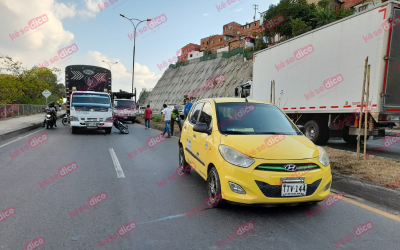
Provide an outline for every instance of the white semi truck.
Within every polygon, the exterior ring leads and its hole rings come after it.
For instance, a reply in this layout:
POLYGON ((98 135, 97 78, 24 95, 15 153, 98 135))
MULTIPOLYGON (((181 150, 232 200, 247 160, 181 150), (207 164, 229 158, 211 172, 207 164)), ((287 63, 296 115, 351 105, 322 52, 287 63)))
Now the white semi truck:
POLYGON ((242 85, 242 89, 235 89, 235 95, 243 97, 250 91, 250 98, 270 102, 272 91, 275 96, 275 104, 281 108, 296 124, 305 126, 306 136, 315 143, 324 144, 331 138, 342 138, 348 143, 356 143, 358 131, 355 122, 354 114, 360 110, 365 64, 366 57, 371 65, 368 110, 368 136, 373 135, 375 139, 385 137, 385 128, 394 126, 399 121, 400 113, 400 2, 389 1, 370 9, 335 22, 267 48, 254 54, 253 81, 242 85), (271 81, 275 82, 275 90, 271 90, 271 81))

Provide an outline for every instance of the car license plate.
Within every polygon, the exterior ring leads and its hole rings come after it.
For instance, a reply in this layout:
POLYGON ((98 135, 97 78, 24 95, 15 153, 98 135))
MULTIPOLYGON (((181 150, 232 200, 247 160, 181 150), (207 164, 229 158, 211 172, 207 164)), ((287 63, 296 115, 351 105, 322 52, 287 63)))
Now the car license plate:
POLYGON ((283 183, 282 186, 281 196, 304 196, 306 195, 307 185, 306 183, 283 183))
POLYGON ((97 127, 97 123, 93 122, 88 122, 87 125, 87 127, 97 127))

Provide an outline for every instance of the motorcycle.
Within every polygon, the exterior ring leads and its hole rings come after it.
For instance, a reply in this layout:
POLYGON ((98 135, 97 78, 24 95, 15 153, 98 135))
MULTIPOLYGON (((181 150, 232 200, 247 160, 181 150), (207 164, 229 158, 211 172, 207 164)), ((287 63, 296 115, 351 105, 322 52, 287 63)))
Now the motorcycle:
POLYGON ((117 116, 113 120, 113 126, 117 128, 117 129, 121 131, 120 132, 125 134, 129 134, 128 126, 124 125, 117 116))
POLYGON ((53 116, 54 112, 49 110, 46 110, 46 115, 45 119, 46 129, 53 128, 54 124, 54 118, 53 116))
POLYGON ((69 116, 68 118, 67 114, 64 114, 62 117, 62 123, 65 127, 68 123, 69 125, 69 116))

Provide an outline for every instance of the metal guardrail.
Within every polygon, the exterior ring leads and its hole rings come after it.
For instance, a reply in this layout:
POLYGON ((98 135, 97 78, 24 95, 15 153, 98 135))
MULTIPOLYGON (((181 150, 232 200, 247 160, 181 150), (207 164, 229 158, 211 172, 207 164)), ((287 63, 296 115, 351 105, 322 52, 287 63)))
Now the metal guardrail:
POLYGON ((9 104, 3 105, 5 104, 0 104, 0 120, 2 120, 10 118, 16 118, 22 116, 27 116, 32 115, 41 114, 43 109, 44 109, 48 106, 44 105, 23 104, 9 104))

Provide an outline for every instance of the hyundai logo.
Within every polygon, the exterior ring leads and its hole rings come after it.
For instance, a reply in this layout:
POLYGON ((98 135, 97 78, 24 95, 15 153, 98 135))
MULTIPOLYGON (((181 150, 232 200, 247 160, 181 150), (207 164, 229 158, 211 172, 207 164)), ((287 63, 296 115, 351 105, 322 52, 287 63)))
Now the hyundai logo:
POLYGON ((297 170, 297 166, 292 164, 288 164, 290 165, 286 165, 284 166, 287 171, 292 171, 292 172, 297 170))

